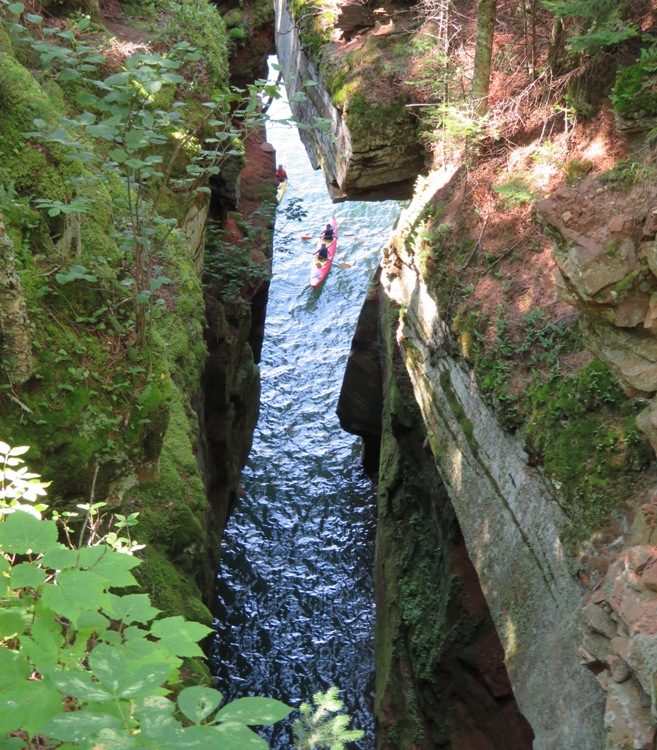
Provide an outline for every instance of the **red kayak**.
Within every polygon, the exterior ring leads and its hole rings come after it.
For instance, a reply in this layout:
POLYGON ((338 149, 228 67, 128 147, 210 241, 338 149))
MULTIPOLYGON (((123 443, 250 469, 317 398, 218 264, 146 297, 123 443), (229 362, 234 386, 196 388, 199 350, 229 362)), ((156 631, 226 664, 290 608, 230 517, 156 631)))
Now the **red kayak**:
POLYGON ((334 231, 333 238, 327 249, 327 259, 322 259, 318 258, 319 246, 313 255, 310 279, 311 286, 313 289, 317 288, 327 275, 330 269, 337 249, 338 225, 335 216, 333 216, 331 222, 334 231))

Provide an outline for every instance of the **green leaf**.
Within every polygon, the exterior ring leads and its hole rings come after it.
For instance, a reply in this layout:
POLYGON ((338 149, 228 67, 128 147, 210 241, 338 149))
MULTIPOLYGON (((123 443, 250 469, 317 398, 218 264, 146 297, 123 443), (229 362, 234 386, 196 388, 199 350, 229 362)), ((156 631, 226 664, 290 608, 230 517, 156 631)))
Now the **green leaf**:
POLYGON ((81 73, 76 70, 72 68, 65 68, 58 72, 57 76, 59 81, 66 82, 77 79, 81 77, 81 73))
POLYGON ((104 81, 105 86, 110 87, 110 88, 118 85, 122 85, 127 83, 130 81, 131 77, 130 73, 124 71, 108 76, 104 81))
POLYGON ((92 681, 91 677, 86 672, 60 672, 51 674, 50 678, 58 690, 64 694, 81 700, 85 702, 96 702, 101 703, 110 700, 114 698, 113 694, 104 689, 102 686, 92 681))
POLYGON ((5 639, 12 638, 25 632, 26 626, 24 619, 20 612, 21 611, 6 610, 4 611, 0 611, 0 639, 5 639))
POLYGON ((45 571, 36 565, 31 563, 21 563, 12 567, 11 574, 11 584, 12 588, 17 589, 28 587, 36 589, 41 587, 45 581, 45 571))
POLYGON ((96 122, 96 116, 90 112, 82 112, 76 119, 76 123, 80 125, 90 125, 96 122))
POLYGON ((137 130, 131 130, 126 134, 125 141, 127 148, 132 152, 148 144, 144 136, 143 131, 137 130))
POLYGON ((108 155, 111 159, 119 164, 124 163, 128 157, 127 153, 122 149, 119 148, 115 149, 111 149, 108 151, 108 155))
POLYGON ((174 616, 155 621, 151 629, 152 635, 160 639, 161 645, 170 653, 177 656, 204 656, 203 652, 196 643, 214 631, 201 623, 185 621, 182 616, 174 616))
POLYGON ((35 24, 38 25, 42 24, 43 20, 41 16, 33 14, 28 13, 27 15, 26 13, 26 19, 30 22, 35 24))
POLYGON ((58 545, 45 552, 41 562, 42 565, 52 570, 62 570, 68 568, 76 567, 78 560, 78 552, 62 545, 58 545))
POLYGON ((238 699, 220 709, 215 718, 218 721, 236 721, 248 725, 269 725, 286 718, 292 709, 278 700, 262 697, 247 697, 238 699))
POLYGON ((130 571, 134 568, 141 564, 141 560, 133 555, 113 550, 104 545, 96 549, 103 549, 104 553, 93 565, 91 569, 93 573, 107 582, 108 587, 117 588, 128 587, 138 585, 137 581, 130 571))
POLYGON ((0 732, 6 732, 18 729, 24 729, 31 735, 37 733, 48 719, 61 713, 62 709, 61 695, 52 687, 44 682, 29 679, 15 684, 10 688, 0 693, 0 732))
POLYGON ((31 553, 38 554, 53 548, 57 545, 57 528, 55 522, 38 519, 32 514, 22 511, 17 511, 7 515, 4 523, 0 524, 0 547, 6 554, 27 554, 31 553))
POLYGON ((15 15, 19 15, 25 10, 25 5, 21 2, 13 2, 15 3, 10 3, 7 7, 10 12, 15 15))
POLYGON ((90 633, 101 634, 105 632, 110 627, 110 622, 107 617, 96 611, 90 611, 86 610, 81 613, 78 619, 77 626, 79 633, 82 633, 86 631, 90 633))
POLYGON ((268 746, 266 741, 242 724, 231 722, 217 726, 195 726, 184 729, 182 738, 176 745, 180 748, 186 750, 267 750, 268 746))
POLYGON ((27 747, 25 742, 17 737, 9 737, 0 737, 0 750, 23 750, 27 747))
POLYGON ((156 694, 158 690, 167 680, 171 674, 171 666, 167 663, 149 663, 133 671, 124 679, 119 687, 119 696, 123 698, 130 699, 141 698, 156 694))
POLYGON ((167 72, 161 74, 161 80, 167 83, 172 83, 177 84, 185 82, 185 78, 181 75, 167 72))
POLYGON ((175 706, 173 702, 162 696, 149 696, 138 701, 134 713, 135 718, 139 721, 141 733, 147 738, 155 741, 159 749, 170 747, 177 748, 179 739, 182 735, 182 728, 180 724, 172 715, 175 706))
POLYGON ((156 616, 160 614, 160 610, 152 606, 150 602, 150 597, 146 594, 131 594, 120 596, 109 593, 109 606, 106 613, 113 619, 122 621, 125 624, 136 622, 145 624, 149 622, 156 616))
POLYGON ((213 712, 219 705, 222 699, 222 694, 217 690, 200 686, 192 686, 184 689, 178 696, 178 705, 182 713, 190 720, 196 724, 199 724, 213 712))
POLYGON ((80 743, 90 736, 97 735, 103 728, 121 730, 121 722, 115 717, 102 713, 81 710, 76 712, 70 712, 50 719, 42 728, 41 732, 60 740, 80 743))
POLYGON ((88 92, 80 92, 76 97, 76 101, 82 106, 92 106, 96 104, 98 100, 96 96, 88 92))
POLYGON ((61 631, 61 625, 54 620, 54 614, 41 610, 35 618, 31 630, 30 637, 21 637, 21 653, 28 657, 36 670, 43 675, 48 675, 58 667, 60 651, 65 641, 61 631))
POLYGON ((106 687, 113 695, 118 695, 119 688, 128 671, 129 663, 123 649, 114 647, 104 644, 100 644, 94 648, 89 656, 89 665, 91 670, 100 683, 106 687))
POLYGON ((137 741, 126 728, 117 729, 112 727, 107 727, 102 729, 93 737, 93 750, 131 750, 141 745, 137 745, 137 741))
POLYGON ((161 80, 153 80, 151 81, 145 81, 141 83, 141 85, 145 92, 150 96, 152 96, 157 93, 161 90, 163 84, 161 80))
POLYGON ((172 283, 171 279, 165 276, 155 278, 151 278, 149 286, 150 286, 151 291, 157 291, 161 286, 172 283))
POLYGON ((76 624, 80 613, 85 610, 96 610, 105 606, 107 601, 105 590, 106 586, 105 580, 91 571, 83 571, 75 569, 61 571, 57 576, 57 585, 46 586, 43 591, 42 598, 44 605, 58 614, 67 618, 76 624))
POLYGON ((0 648, 0 692, 10 688, 15 684, 30 677, 32 670, 30 665, 23 655, 11 650, 7 648, 0 648))
POLYGON ((112 142, 119 132, 115 126, 102 123, 94 125, 87 126, 87 131, 91 136, 100 138, 112 142))

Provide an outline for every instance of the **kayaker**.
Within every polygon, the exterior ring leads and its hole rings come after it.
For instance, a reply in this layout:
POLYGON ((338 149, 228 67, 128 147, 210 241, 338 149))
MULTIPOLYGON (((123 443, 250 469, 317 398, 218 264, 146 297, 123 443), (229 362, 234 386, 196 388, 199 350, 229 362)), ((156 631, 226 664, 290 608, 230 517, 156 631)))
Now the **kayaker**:
POLYGON ((324 241, 323 241, 317 253, 318 260, 327 260, 328 258, 328 248, 324 241))
POLYGON ((287 174, 282 164, 279 164, 277 169, 276 172, 276 177, 279 183, 287 180, 287 174))
POLYGON ((322 232, 321 239, 326 241, 330 243, 334 238, 334 230, 332 225, 328 222, 324 231, 322 232))

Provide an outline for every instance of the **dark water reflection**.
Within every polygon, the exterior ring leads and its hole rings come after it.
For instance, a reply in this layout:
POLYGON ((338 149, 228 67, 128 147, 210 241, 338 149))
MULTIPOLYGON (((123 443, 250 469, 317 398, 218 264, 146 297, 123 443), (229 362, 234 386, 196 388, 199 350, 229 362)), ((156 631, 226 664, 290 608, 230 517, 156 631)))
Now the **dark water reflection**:
MULTIPOLYGON (((330 204, 321 172, 313 172, 295 130, 274 125, 268 134, 296 189, 288 189, 277 217, 272 278, 261 364, 262 382, 261 411, 251 456, 243 474, 244 495, 226 531, 222 549, 215 642, 211 662, 221 690, 228 699, 251 695, 268 695, 294 706, 333 685, 338 686, 355 725, 368 733, 358 747, 367 750, 374 747, 371 710, 373 673, 373 561, 376 512, 374 489, 360 467, 360 441, 342 431, 334 411, 359 310, 382 247, 399 212, 398 202, 330 204), (334 265, 325 283, 314 293, 309 286, 311 242, 301 240, 301 235, 317 234, 334 212, 340 225, 337 260, 351 264, 349 269, 334 265), (302 221, 294 220, 295 208, 308 213, 302 221)), ((284 725, 265 735, 275 750, 292 747, 290 727, 284 725)))

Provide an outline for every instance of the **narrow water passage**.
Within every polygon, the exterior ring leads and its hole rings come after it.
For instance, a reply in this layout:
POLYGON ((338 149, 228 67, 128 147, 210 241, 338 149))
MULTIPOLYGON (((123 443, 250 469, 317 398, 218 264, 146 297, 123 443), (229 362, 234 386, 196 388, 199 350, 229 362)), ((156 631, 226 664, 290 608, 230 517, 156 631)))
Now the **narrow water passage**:
MULTIPOLYGON (((212 667, 226 699, 263 694, 295 706, 336 684, 356 727, 367 731, 360 750, 374 748, 372 714, 374 597, 373 592, 373 562, 376 513, 374 489, 360 466, 360 440, 342 432, 335 412, 345 366, 362 301, 401 205, 395 202, 331 204, 321 172, 313 171, 295 129, 278 125, 268 128, 268 138, 291 179, 277 215, 271 285, 261 363, 262 388, 260 417, 249 462, 243 473, 244 496, 230 521, 223 542, 212 667), (301 236, 317 235, 333 214, 338 218, 339 236, 336 259, 326 281, 313 293, 309 284, 312 244, 301 236), (300 222, 293 217, 307 212, 300 222)), ((292 748, 289 724, 266 736, 275 750, 292 748)), ((287 106, 278 102, 275 116, 286 116, 287 106)))

